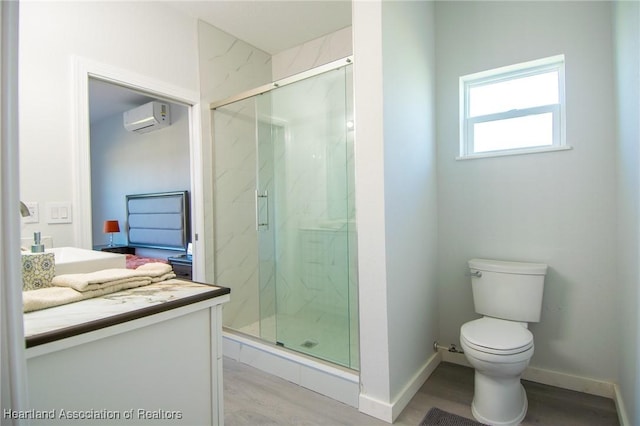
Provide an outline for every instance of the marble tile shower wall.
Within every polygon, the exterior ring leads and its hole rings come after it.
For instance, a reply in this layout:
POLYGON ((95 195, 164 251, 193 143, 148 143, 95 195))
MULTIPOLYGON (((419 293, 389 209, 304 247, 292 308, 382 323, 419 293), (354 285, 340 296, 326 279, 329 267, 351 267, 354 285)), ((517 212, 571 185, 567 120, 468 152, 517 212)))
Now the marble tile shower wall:
POLYGON ((214 205, 215 237, 214 245, 215 261, 215 282, 231 288, 233 293, 232 301, 225 306, 223 322, 225 326, 237 329, 259 320, 259 301, 258 240, 255 224, 256 153, 255 108, 253 99, 248 99, 220 108, 214 112, 214 162, 215 170, 214 181, 215 201, 214 205))
MULTIPOLYGON (((202 21, 198 21, 198 38, 200 57, 199 63, 200 71, 200 88, 203 105, 218 101, 268 83, 272 81, 272 64, 270 55, 202 21)), ((207 178, 204 183, 204 235, 215 242, 208 243, 205 264, 207 276, 212 276, 216 283, 222 275, 221 285, 233 287, 232 301, 241 296, 246 297, 253 291, 256 295, 259 289, 248 286, 243 289, 233 283, 223 283, 230 275, 229 269, 225 273, 217 271, 215 250, 222 250, 221 244, 215 243, 219 230, 225 239, 232 239, 231 231, 227 228, 220 226, 220 222, 229 222, 231 218, 215 216, 221 210, 214 199, 219 178, 225 175, 226 162, 220 151, 230 150, 231 141, 223 140, 222 146, 217 146, 220 139, 214 139, 212 144, 203 143, 203 173, 207 178), (214 253, 210 254, 213 247, 214 253)), ((252 311, 250 306, 243 308, 243 303, 228 303, 224 310, 225 315, 240 322, 250 321, 252 317, 257 317, 256 311, 252 311)), ((215 135, 216 130, 210 128, 208 120, 203 119, 203 133, 215 135)), ((245 282, 250 280, 238 271, 233 281, 245 282)), ((243 216, 239 216, 239 223, 235 224, 237 230, 247 219, 243 216)), ((226 190, 233 192, 228 186, 226 190)), ((253 141, 249 146, 255 146, 253 141)), ((225 188, 224 181, 221 186, 225 188)))
POLYGON ((353 51, 352 46, 352 27, 347 27, 332 33, 318 38, 279 53, 272 57, 272 72, 274 80, 282 79, 333 61, 339 59, 352 55, 353 51))
POLYGON ((209 102, 218 101, 268 83, 272 81, 272 59, 270 55, 204 22, 199 22, 200 77, 202 98, 209 102))

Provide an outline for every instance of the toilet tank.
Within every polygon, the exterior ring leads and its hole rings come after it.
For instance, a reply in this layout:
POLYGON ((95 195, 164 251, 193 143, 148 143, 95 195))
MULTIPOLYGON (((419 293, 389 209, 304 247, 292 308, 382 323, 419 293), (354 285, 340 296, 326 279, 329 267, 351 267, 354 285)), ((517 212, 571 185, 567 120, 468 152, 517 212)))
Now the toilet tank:
POLYGON ((547 269, 547 264, 504 261, 484 259, 472 259, 467 262, 471 273, 472 287, 475 311, 480 314, 496 318, 522 322, 539 322, 540 320, 544 281, 547 269))

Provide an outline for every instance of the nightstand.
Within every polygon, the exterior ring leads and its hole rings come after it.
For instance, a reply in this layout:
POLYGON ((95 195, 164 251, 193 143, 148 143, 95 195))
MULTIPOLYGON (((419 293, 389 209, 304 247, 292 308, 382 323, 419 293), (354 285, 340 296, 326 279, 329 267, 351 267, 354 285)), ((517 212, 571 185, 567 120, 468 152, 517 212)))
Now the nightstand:
POLYGON ((135 254, 135 249, 136 248, 122 245, 107 246, 109 245, 102 245, 98 246, 94 246, 94 250, 97 250, 107 252, 122 254, 135 254))
POLYGON ((169 263, 172 267, 175 274, 176 274, 176 278, 181 278, 191 280, 192 278, 192 260, 191 256, 181 255, 182 256, 169 257, 167 259, 169 263))

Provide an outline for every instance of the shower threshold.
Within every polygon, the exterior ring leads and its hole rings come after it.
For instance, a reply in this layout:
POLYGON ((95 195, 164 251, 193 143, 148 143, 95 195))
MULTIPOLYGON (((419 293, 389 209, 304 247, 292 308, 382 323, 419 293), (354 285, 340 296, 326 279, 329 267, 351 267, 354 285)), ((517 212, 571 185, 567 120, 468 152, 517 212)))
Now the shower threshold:
POLYGON ((242 333, 223 328, 223 355, 230 358, 294 383, 356 408, 358 407, 359 393, 359 375, 356 371, 322 361, 288 349, 284 347, 265 343, 242 333))

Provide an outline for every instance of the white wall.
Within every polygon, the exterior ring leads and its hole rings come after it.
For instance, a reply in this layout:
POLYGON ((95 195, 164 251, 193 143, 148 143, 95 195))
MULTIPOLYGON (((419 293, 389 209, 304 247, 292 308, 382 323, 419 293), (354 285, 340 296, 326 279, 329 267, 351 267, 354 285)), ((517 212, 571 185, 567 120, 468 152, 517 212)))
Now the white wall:
POLYGON ((437 2, 436 39, 438 131, 439 231, 440 339, 442 344, 459 343, 459 327, 475 317, 469 280, 465 275, 467 260, 474 257, 543 262, 550 266, 546 279, 541 323, 531 325, 536 347, 531 364, 536 367, 613 382, 618 377, 616 360, 611 357, 620 342, 617 310, 616 243, 615 129, 611 13, 611 4, 607 2, 437 2), (567 141, 573 148, 569 151, 458 161, 458 78, 462 75, 562 53, 566 59, 567 141))
POLYGON ((358 229, 358 261, 360 344, 360 390, 359 410, 378 418, 391 417, 387 408, 391 400, 389 354, 389 334, 387 304, 385 245, 384 178, 383 96, 382 49, 382 8, 380 2, 354 2, 352 10, 354 63, 354 96, 356 155, 355 159, 356 173, 356 221, 358 229))
POLYGON ((433 343, 437 335, 437 291, 436 270, 437 212, 435 113, 435 59, 434 4, 430 2, 382 2, 383 54, 384 138, 384 178, 388 308, 389 322, 389 344, 391 371, 391 395, 396 398, 433 353, 433 343))
POLYGON ((412 389, 433 353, 432 346, 437 334, 436 232, 436 199, 434 93, 435 76, 434 53, 434 11, 432 2, 355 2, 353 8, 354 58, 356 130, 356 211, 358 228, 361 353, 361 386, 360 411, 391 421, 399 414, 406 398, 412 396, 412 389))
POLYGON ((620 287, 617 300, 620 308, 620 331, 619 360, 620 366, 619 379, 629 424, 640 425, 640 314, 640 266, 638 260, 640 256, 640 124, 638 117, 640 117, 640 3, 621 1, 614 4, 614 33, 615 37, 618 125, 618 223, 618 270, 617 280, 620 287))
POLYGON ((76 245, 78 237, 73 234, 73 224, 46 225, 44 218, 44 206, 46 202, 73 201, 75 180, 73 121, 73 89, 72 68, 74 55, 152 78, 174 86, 197 92, 199 88, 198 75, 198 54, 196 22, 157 2, 20 2, 20 183, 22 200, 38 202, 41 207, 39 224, 23 226, 22 235, 28 237, 34 231, 42 231, 43 235, 52 235, 56 246, 76 245), (170 27, 171 35, 166 35, 170 27))
POLYGON ((129 132, 124 129, 121 112, 91 125, 91 162, 93 234, 93 245, 108 244, 109 235, 103 233, 103 224, 105 220, 114 219, 119 221, 121 232, 114 235, 114 244, 127 244, 126 225, 126 195, 147 193, 190 190, 190 149, 188 108, 182 105, 170 104, 171 126, 144 134, 129 132))

